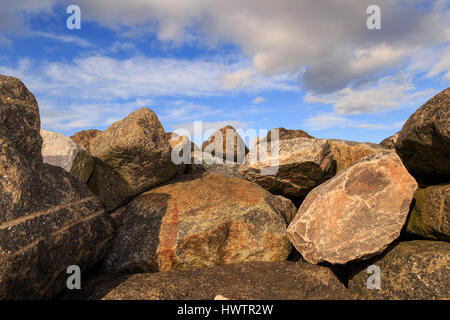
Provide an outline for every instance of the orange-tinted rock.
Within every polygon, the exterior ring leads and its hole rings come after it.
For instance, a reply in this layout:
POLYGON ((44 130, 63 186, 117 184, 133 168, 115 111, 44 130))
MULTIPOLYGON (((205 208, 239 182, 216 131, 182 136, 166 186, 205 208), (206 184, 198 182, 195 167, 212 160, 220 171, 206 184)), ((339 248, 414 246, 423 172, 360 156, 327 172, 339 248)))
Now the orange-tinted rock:
POLYGON ((90 151, 96 162, 94 172, 89 180, 88 187, 104 201, 108 211, 114 210, 134 197, 154 186, 166 181, 175 175, 177 171, 175 164, 171 160, 171 148, 161 124, 155 114, 149 108, 142 108, 129 114, 126 118, 114 123, 106 130, 93 139, 90 144, 90 151))
POLYGON ((397 141, 398 137, 400 133, 401 132, 398 132, 392 136, 388 137, 381 141, 379 145, 384 148, 389 149, 395 149, 395 144, 397 141))
POLYGON ((84 130, 76 133, 70 137, 70 139, 79 145, 87 150, 89 150, 90 143, 97 135, 101 134, 101 130, 91 129, 89 130, 84 130))
POLYGON ((239 178, 233 178, 214 173, 190 175, 181 176, 170 183, 155 188, 141 195, 112 214, 118 225, 118 231, 113 248, 105 262, 105 270, 109 272, 151 272, 177 269, 202 267, 246 261, 276 261, 285 260, 291 251, 291 246, 285 234, 287 223, 283 210, 291 212, 292 208, 286 209, 287 205, 281 203, 270 194, 257 185, 239 178))
POLYGON ((246 164, 239 168, 239 173, 247 179, 260 185, 265 189, 274 194, 279 194, 291 198, 302 198, 315 187, 333 176, 335 172, 335 168, 330 145, 326 140, 320 140, 305 138, 298 138, 286 140, 278 140, 269 144, 257 144, 246 157, 246 164))
POLYGON ((316 188, 308 194, 287 230, 289 239, 306 260, 312 263, 317 263, 325 261, 335 264, 344 264, 350 261, 368 258, 381 252, 393 241, 398 237, 408 215, 410 203, 417 188, 417 183, 404 167, 399 157, 393 152, 385 151, 366 157, 316 188))
POLYGON ((236 162, 243 163, 245 156, 249 151, 243 140, 240 136, 232 126, 229 125, 214 132, 207 141, 203 142, 201 150, 202 149, 203 153, 210 156, 219 158, 225 160, 228 158, 231 162, 236 162))
POLYGON ((366 156, 370 155, 383 150, 379 145, 372 143, 363 143, 359 142, 342 140, 328 139, 332 153, 332 157, 336 163, 336 174, 343 170, 349 167, 358 161, 366 156))
POLYGON ((412 175, 418 180, 433 184, 443 182, 450 182, 450 87, 443 91, 429 100, 412 115, 404 124, 395 145, 395 149, 400 156, 405 166, 412 175))

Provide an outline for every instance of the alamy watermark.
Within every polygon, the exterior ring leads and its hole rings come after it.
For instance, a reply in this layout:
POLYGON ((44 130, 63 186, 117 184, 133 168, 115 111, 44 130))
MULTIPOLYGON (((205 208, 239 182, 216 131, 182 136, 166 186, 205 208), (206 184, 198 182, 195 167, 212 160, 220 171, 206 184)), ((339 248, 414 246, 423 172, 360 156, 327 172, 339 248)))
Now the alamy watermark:
POLYGON ((73 30, 75 29, 80 30, 81 28, 81 10, 79 6, 77 5, 71 5, 67 7, 66 12, 66 13, 71 15, 66 19, 66 25, 69 30, 73 30))
POLYGON ((367 278, 366 284, 368 289, 371 290, 375 289, 380 290, 381 288, 381 271, 379 266, 375 265, 371 265, 366 269, 366 273, 371 275, 367 278))
POLYGON ((369 30, 372 30, 377 29, 377 30, 381 29, 381 10, 379 6, 377 5, 370 5, 369 7, 368 5, 366 12, 369 16, 366 21, 366 25, 369 30))

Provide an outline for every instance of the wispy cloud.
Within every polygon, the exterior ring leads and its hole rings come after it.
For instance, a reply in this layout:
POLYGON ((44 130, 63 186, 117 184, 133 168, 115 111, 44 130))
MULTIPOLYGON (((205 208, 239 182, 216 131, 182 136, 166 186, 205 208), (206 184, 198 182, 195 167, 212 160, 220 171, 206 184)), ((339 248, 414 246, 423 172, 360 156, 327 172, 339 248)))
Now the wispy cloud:
POLYGON ((428 98, 438 92, 433 89, 418 90, 412 82, 410 78, 400 75, 382 78, 375 83, 355 88, 346 88, 330 94, 318 94, 308 93, 304 99, 306 102, 332 105, 334 110, 340 114, 348 114, 371 113, 383 112, 393 110, 413 104, 417 106, 417 102, 428 98))

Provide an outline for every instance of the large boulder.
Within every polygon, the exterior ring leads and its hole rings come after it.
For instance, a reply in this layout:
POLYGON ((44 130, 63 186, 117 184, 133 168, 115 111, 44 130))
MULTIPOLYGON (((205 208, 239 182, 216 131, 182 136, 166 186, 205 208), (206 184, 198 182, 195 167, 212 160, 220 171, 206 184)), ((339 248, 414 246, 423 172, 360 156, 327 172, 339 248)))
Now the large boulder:
POLYGON ((361 159, 367 156, 383 150, 383 148, 378 145, 374 143, 364 143, 352 141, 340 140, 332 139, 328 139, 334 161, 336 161, 336 174, 343 170, 349 167, 361 159))
POLYGON ((65 287, 68 275, 65 270, 71 265, 78 265, 83 272, 99 262, 105 255, 114 233, 114 225, 112 220, 106 213, 101 201, 87 189, 86 185, 60 168, 42 163, 41 146, 42 139, 39 132, 39 111, 37 103, 32 95, 18 79, 0 75, 0 299, 31 299, 50 298, 65 287))
POLYGON ((12 77, 0 75, 0 103, 1 107, 0 118, 0 128, 2 136, 7 137, 10 142, 14 146, 28 162, 30 166, 41 165, 42 159, 41 152, 42 142, 42 138, 39 133, 40 131, 40 122, 39 111, 36 100, 19 79, 12 77))
POLYGON ((212 300, 220 298, 234 300, 310 300, 329 299, 334 300, 353 299, 347 290, 328 268, 309 264, 305 262, 296 263, 287 261, 281 262, 250 262, 202 268, 198 269, 169 271, 165 272, 136 274, 131 276, 105 275, 88 281, 84 288, 75 294, 67 295, 65 299, 138 300, 212 300))
POLYGON ((384 148, 389 149, 395 149, 395 144, 397 141, 400 134, 400 132, 397 132, 397 133, 381 141, 379 145, 384 148))
POLYGON ((138 195, 152 187, 168 180, 178 172, 176 166, 171 160, 171 149, 162 126, 154 112, 147 108, 142 108, 131 113, 124 119, 114 123, 106 130, 93 139, 90 144, 90 151, 96 162, 94 172, 88 183, 90 189, 104 201, 108 211, 114 210, 138 195))
POLYGON ((93 171, 94 167, 94 160, 86 149, 78 145, 70 139, 61 134, 44 130, 41 130, 40 133, 43 139, 42 154, 44 163, 45 163, 61 167, 69 173, 87 184, 87 182, 93 171))
POLYGON ((436 240, 443 240, 450 241, 450 184, 445 184, 418 189, 414 197, 414 205, 409 217, 407 224, 406 231, 413 235, 436 240))
POLYGON ((403 126, 396 143, 395 148, 409 172, 418 180, 433 184, 440 182, 450 182, 450 87, 443 91, 429 100, 412 115, 403 126))
POLYGON ((243 163, 245 159, 245 156, 249 151, 244 141, 234 128, 230 124, 214 132, 207 141, 203 142, 202 147, 202 152, 207 155, 218 158, 225 160, 229 160, 226 162, 236 162, 243 163))
POLYGON ((118 224, 118 229, 113 248, 105 261, 104 270, 108 272, 152 272, 176 269, 203 267, 247 261, 279 261, 287 258, 291 250, 291 246, 285 234, 288 218, 283 210, 290 216, 293 204, 289 210, 280 201, 257 185, 242 179, 228 177, 214 173, 181 176, 167 184, 154 188, 134 199, 128 204, 111 214, 118 224))
POLYGON ((250 151, 246 158, 246 164, 239 167, 239 173, 247 179, 260 185, 265 189, 274 194, 282 195, 293 199, 305 197, 307 193, 320 184, 329 179, 335 174, 335 167, 330 146, 326 140, 319 140, 307 138, 298 138, 294 139, 273 141, 269 144, 257 143, 255 148, 250 151))
POLYGON ((327 262, 334 264, 344 264, 350 261, 368 258, 381 252, 393 241, 398 237, 407 217, 414 192, 417 188, 417 184, 404 167, 399 157, 393 152, 386 151, 367 156, 310 192, 300 207, 294 219, 288 227, 287 232, 289 239, 306 260, 312 263, 327 262))
POLYGON ((95 137, 101 133, 101 131, 99 130, 94 129, 90 129, 88 130, 84 130, 76 133, 70 137, 70 139, 79 145, 87 150, 89 150, 90 143, 95 137))
POLYGON ((348 288, 356 299, 409 300, 433 300, 435 299, 450 300, 450 243, 438 241, 416 240, 415 241, 401 242, 394 245, 389 250, 378 257, 373 258, 362 266, 354 269, 353 274, 349 280, 348 288), (372 274, 377 266, 379 268, 380 284, 379 289, 367 285, 368 281, 372 286, 376 282, 375 279, 367 279, 370 277, 376 277, 376 274, 372 274), (368 265, 374 265, 376 267, 368 270, 368 265))

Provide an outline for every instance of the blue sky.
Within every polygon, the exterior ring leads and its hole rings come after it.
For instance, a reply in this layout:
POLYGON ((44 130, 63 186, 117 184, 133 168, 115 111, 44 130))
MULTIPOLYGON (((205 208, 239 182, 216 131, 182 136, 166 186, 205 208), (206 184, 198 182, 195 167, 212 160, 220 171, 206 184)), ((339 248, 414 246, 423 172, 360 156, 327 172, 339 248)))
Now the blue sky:
MULTIPOLYGON (((90 1, 23 0, 15 2, 0 0, 0 73, 19 77, 35 95, 40 107, 42 128, 68 135, 81 130, 94 128, 102 130, 139 107, 146 106, 155 111, 167 132, 182 128, 192 129, 193 121, 203 121, 203 129, 219 128, 228 123, 247 132, 251 141, 251 132, 279 127, 305 130, 315 137, 377 142, 397 132, 408 117, 429 98, 450 85, 450 1, 331 1, 293 0, 273 1, 257 0, 237 1, 178 0, 90 1), (66 26, 66 7, 75 3, 81 8, 81 30, 69 30, 66 26), (366 26, 367 6, 375 3, 381 7, 381 30, 369 30, 366 26)), ((190 137, 199 144, 203 137, 190 137)))

